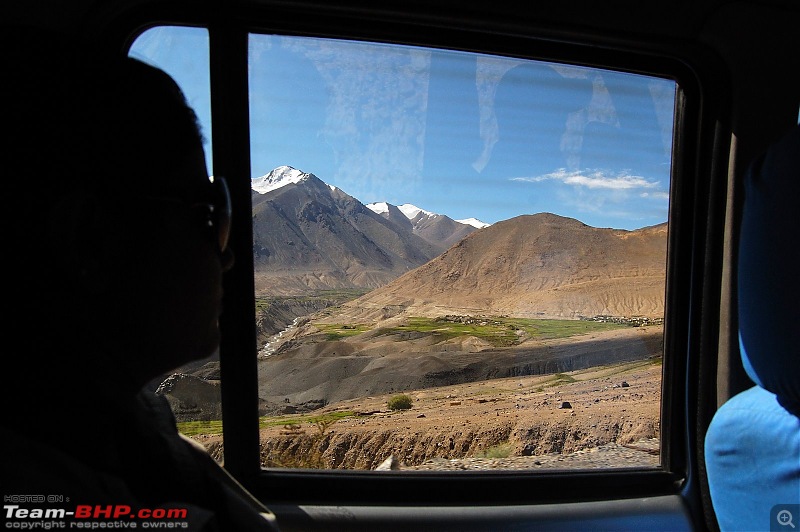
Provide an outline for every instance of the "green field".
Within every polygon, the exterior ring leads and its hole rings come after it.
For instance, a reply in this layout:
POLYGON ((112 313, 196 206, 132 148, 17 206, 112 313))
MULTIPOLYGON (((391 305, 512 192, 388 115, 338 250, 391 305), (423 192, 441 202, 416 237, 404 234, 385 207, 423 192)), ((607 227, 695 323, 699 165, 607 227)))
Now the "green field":
POLYGON ((343 289, 335 290, 321 290, 312 294, 297 296, 256 297, 256 311, 267 310, 272 306, 281 303, 315 303, 317 302, 326 303, 322 306, 328 306, 331 304, 340 304, 357 298, 366 293, 366 290, 358 289, 343 289))
MULTIPOLYGON (((259 427, 264 428, 275 426, 296 427, 300 429, 309 428, 314 428, 321 433, 338 420, 359 415, 355 412, 349 411, 336 411, 318 415, 267 416, 259 418, 259 427)), ((214 421, 194 421, 177 423, 178 431, 187 436, 206 435, 217 435, 222 433, 222 421, 216 420, 214 421)))
POLYGON ((371 326, 362 324, 356 325, 330 324, 314 324, 318 329, 326 335, 326 340, 334 341, 360 334, 371 330, 371 326))
POLYGON ((190 421, 177 423, 178 431, 186 436, 207 435, 216 435, 222 433, 222 420, 214 420, 212 421, 190 421))
POLYGON ((259 421, 259 428, 266 428, 272 426, 285 426, 291 424, 301 425, 305 424, 315 426, 326 425, 345 418, 357 416, 357 412, 347 411, 335 411, 317 415, 303 415, 281 416, 269 416, 261 417, 259 421))
MULTIPOLYGON (((382 328, 379 332, 384 335, 388 335, 406 332, 413 332, 438 336, 443 341, 462 336, 472 336, 486 340, 496 347, 505 347, 517 345, 525 339, 544 339, 563 338, 581 334, 604 331, 629 327, 625 324, 575 320, 535 319, 500 317, 476 317, 461 316, 439 318, 417 317, 409 317, 403 324, 393 327, 382 328)), ((371 326, 364 324, 314 324, 332 341, 360 334, 371 330, 371 326)))

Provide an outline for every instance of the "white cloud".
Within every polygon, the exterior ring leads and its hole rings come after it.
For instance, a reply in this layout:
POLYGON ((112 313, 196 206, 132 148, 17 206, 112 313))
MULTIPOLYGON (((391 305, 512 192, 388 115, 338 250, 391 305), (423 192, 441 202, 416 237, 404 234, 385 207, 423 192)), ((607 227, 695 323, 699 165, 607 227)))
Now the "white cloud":
POLYGON ((644 192, 640 194, 640 197, 649 199, 664 200, 668 200, 670 195, 666 192, 644 192))
POLYGON ((625 174, 609 175, 602 171, 568 171, 562 168, 555 172, 534 177, 521 177, 511 178, 512 181, 529 182, 559 181, 565 184, 592 189, 624 190, 648 188, 654 188, 659 185, 659 181, 652 181, 640 176, 625 174))

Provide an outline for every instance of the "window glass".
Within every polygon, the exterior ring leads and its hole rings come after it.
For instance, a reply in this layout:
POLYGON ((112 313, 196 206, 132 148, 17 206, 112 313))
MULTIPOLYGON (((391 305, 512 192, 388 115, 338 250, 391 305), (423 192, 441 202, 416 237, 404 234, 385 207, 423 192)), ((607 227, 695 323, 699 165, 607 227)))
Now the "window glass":
POLYGON ((671 80, 592 68, 480 54, 336 40, 252 34, 249 43, 252 186, 261 455, 263 466, 326 469, 474 470, 497 469, 537 470, 658 466, 667 232, 675 85, 671 80))
MULTIPOLYGON (((143 32, 132 45, 129 55, 164 70, 173 77, 184 93, 189 104, 197 114, 204 140, 207 168, 212 169, 209 60, 209 44, 208 31, 204 28, 169 26, 158 26, 143 32)), ((216 353, 207 359, 197 361, 158 378, 149 384, 150 388, 167 399, 174 412, 180 432, 197 439, 207 446, 215 458, 221 459, 222 427, 219 360, 220 354, 216 353)))

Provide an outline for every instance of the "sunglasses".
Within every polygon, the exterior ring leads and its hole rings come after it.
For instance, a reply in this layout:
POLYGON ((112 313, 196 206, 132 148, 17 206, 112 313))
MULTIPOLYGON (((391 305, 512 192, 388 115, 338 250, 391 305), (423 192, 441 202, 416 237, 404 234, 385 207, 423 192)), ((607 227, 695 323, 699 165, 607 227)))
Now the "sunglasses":
POLYGON ((211 193, 208 202, 198 201, 187 205, 188 209, 197 216, 199 223, 207 227, 211 239, 217 242, 219 254, 227 250, 229 240, 231 224, 231 215, 232 211, 230 193, 226 180, 220 176, 213 176, 211 183, 211 193))
POLYGON ((200 207, 207 209, 206 220, 207 225, 212 234, 212 238, 217 240, 219 252, 222 253, 227 249, 230 235, 232 210, 230 193, 226 180, 220 176, 214 176, 212 183, 212 198, 210 203, 194 205, 200 207))
POLYGON ((191 203, 175 198, 159 196, 144 196, 152 200, 174 204, 183 204, 197 221, 207 229, 211 240, 216 241, 220 255, 227 250, 230 236, 232 207, 229 189, 226 180, 222 177, 216 175, 210 183, 210 198, 206 201, 196 201, 191 203))

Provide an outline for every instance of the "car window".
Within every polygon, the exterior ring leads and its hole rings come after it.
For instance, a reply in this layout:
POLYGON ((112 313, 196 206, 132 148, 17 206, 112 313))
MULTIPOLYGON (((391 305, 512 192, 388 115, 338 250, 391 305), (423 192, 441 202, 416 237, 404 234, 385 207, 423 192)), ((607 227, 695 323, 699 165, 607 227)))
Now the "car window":
MULTIPOLYGON (((163 69, 173 77, 183 91, 188 103, 195 110, 203 137, 208 175, 213 167, 212 126, 211 121, 209 51, 209 35, 205 28, 177 26, 156 26, 141 33, 133 43, 129 51, 130 56, 163 69)), ((150 383, 150 388, 167 399, 176 417, 180 432, 197 439, 207 446, 215 458, 221 460, 222 435, 221 380, 219 361, 219 351, 210 357, 194 362, 162 376, 150 383)))
POLYGON ((205 143, 206 159, 209 170, 213 167, 210 90, 209 47, 208 31, 204 28, 177 26, 156 26, 140 34, 133 43, 129 51, 130 56, 163 69, 173 77, 183 91, 188 103, 198 116, 205 143))
POLYGON ((249 43, 250 114, 255 282, 259 341, 258 362, 262 465, 268 467, 469 471, 500 468, 532 470, 596 467, 658 467, 667 227, 675 82, 669 80, 593 68, 446 50, 315 38, 252 34, 249 43))
MULTIPOLYGON (((439 49, 254 33, 249 38, 249 90, 254 280, 261 466, 337 470, 472 471, 499 469, 538 471, 659 466, 667 235, 676 83, 667 79, 589 67, 439 49)), ((198 28, 158 27, 143 33, 131 50, 170 72, 184 89, 210 139, 207 32, 198 28)), ((170 400, 182 431, 218 451, 221 439, 218 363, 213 360, 166 375, 158 390, 170 400)))

